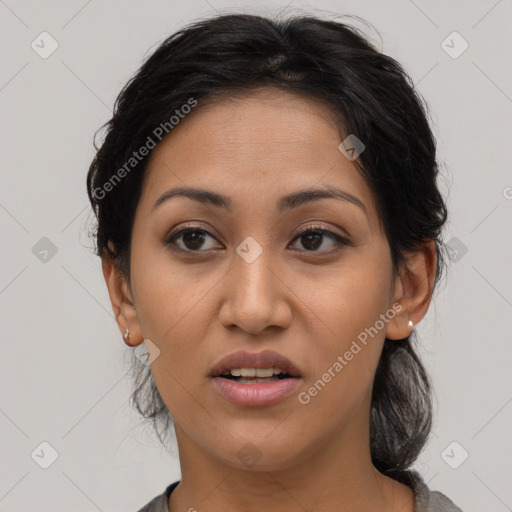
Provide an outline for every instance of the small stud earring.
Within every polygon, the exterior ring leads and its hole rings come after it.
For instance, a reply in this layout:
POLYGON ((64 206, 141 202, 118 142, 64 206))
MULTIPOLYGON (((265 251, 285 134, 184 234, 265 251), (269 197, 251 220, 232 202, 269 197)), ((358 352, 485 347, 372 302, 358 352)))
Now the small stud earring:
POLYGON ((129 327, 124 334, 123 337, 126 341, 128 341, 130 337, 130 334, 129 327))
POLYGON ((413 329, 414 326, 412 320, 409 319, 408 323, 408 327, 411 329, 413 329))

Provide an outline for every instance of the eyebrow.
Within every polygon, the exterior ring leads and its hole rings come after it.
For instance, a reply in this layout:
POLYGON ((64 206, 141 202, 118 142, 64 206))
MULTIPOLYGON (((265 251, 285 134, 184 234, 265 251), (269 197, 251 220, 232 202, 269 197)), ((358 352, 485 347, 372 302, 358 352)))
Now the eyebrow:
MULTIPOLYGON (((338 199, 345 200, 361 208, 368 217, 368 213, 366 207, 360 199, 353 195, 329 185, 324 188, 308 189, 295 192, 282 197, 278 202, 277 208, 279 213, 283 213, 290 210, 321 199, 338 199)), ((161 205, 172 198, 177 196, 185 197, 206 204, 225 209, 226 211, 231 212, 233 203, 232 199, 221 194, 205 189, 185 186, 171 189, 163 193, 157 200, 153 206, 153 212, 161 205)))

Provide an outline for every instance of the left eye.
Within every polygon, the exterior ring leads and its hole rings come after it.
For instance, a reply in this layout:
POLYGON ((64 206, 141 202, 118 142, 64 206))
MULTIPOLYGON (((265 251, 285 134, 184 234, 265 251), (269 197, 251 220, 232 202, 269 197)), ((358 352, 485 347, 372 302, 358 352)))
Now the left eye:
MULTIPOLYGON (((208 237, 215 239, 210 233, 202 229, 195 227, 187 227, 170 236, 164 243, 175 246, 180 250, 187 252, 205 252, 209 250, 215 249, 215 247, 210 247, 203 251, 199 251, 208 237)), ((318 227, 315 227, 304 230, 295 237, 294 241, 301 239, 306 252, 331 252, 336 249, 328 249, 324 251, 317 251, 318 247, 323 244, 323 239, 326 237, 332 240, 334 247, 344 245, 350 245, 349 241, 345 238, 331 231, 318 227)))
POLYGON ((344 245, 349 245, 348 240, 335 233, 323 228, 318 227, 316 228, 309 228, 299 234, 294 240, 302 239, 302 244, 308 250, 305 252, 332 252, 337 249, 330 249, 323 251, 315 251, 322 244, 324 236, 332 240, 334 247, 344 245), (312 250, 308 248, 312 246, 312 250))

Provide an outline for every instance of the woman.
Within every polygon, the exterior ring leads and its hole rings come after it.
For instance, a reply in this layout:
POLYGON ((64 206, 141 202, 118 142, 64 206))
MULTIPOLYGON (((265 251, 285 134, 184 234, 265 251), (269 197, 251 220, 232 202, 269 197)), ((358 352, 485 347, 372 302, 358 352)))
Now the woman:
POLYGON ((279 20, 240 14, 219 16, 190 25, 162 43, 120 93, 105 138, 92 163, 87 177, 88 193, 98 221, 95 241, 116 319, 127 346, 147 348, 148 360, 134 358, 135 390, 132 399, 140 414, 153 421, 162 444, 174 425, 180 456, 181 478, 148 503, 140 512, 189 510, 358 511, 461 511, 445 496, 428 488, 419 474, 409 469, 428 440, 432 417, 429 379, 413 347, 415 326, 426 313, 444 265, 441 232, 448 214, 436 182, 438 173, 435 144, 423 104, 407 74, 395 60, 379 52, 359 31, 343 23, 302 16, 279 20))

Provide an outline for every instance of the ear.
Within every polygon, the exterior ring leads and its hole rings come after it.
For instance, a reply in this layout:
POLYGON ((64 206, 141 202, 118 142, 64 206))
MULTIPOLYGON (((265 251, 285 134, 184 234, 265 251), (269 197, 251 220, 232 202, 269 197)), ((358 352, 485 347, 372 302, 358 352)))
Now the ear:
MULTIPOLYGON (((124 342, 130 346, 136 346, 140 344, 144 341, 131 292, 125 277, 121 274, 116 266, 115 261, 105 253, 102 259, 102 267, 103 273, 108 290, 113 311, 124 342), (128 328, 130 335, 128 341, 123 336, 128 328)), ((112 247, 111 241, 108 246, 112 247)))
POLYGON ((391 340, 403 339, 410 335, 414 326, 425 316, 431 300, 436 274, 436 253, 434 241, 429 241, 417 249, 406 254, 406 262, 396 277, 392 304, 398 303, 402 308, 396 308, 397 313, 386 326, 385 337, 391 340), (412 321, 413 327, 408 323, 412 321))

